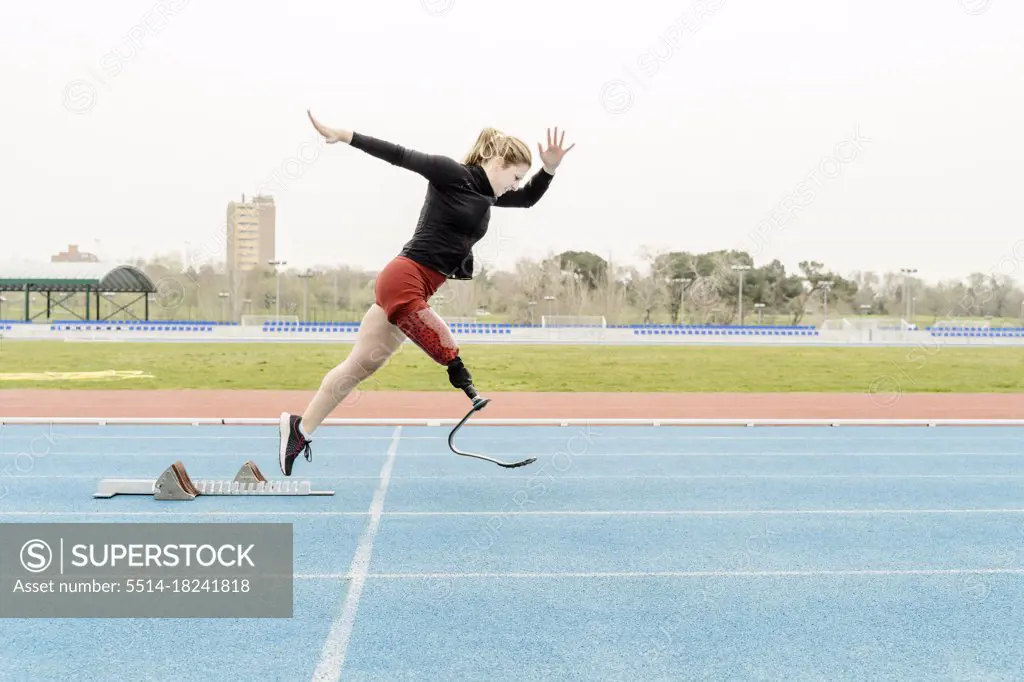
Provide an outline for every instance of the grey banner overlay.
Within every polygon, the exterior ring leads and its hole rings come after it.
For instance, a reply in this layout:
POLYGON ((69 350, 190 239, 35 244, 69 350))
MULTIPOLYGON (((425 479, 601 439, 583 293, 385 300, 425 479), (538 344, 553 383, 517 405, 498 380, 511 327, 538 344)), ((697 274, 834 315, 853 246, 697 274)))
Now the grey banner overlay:
POLYGON ((0 523, 0 618, 291 618, 293 614, 293 525, 284 523, 0 523))

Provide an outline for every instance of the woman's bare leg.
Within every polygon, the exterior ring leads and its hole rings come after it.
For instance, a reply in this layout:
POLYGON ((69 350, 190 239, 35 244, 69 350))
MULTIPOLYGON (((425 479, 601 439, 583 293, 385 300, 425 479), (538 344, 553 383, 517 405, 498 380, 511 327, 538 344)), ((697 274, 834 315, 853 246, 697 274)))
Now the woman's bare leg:
POLYGON ((317 393, 307 407, 301 418, 301 429, 309 438, 326 418, 351 392, 355 387, 382 367, 406 338, 404 333, 386 319, 385 311, 374 303, 363 317, 355 344, 345 361, 335 367, 325 376, 317 393))
POLYGON ((407 338, 400 329, 388 321, 384 309, 375 303, 369 309, 361 322, 355 345, 346 359, 326 374, 316 394, 300 417, 286 413, 281 414, 279 455, 282 472, 290 476, 293 461, 301 451, 310 459, 309 444, 313 433, 336 407, 347 397, 356 386, 382 367, 407 338))

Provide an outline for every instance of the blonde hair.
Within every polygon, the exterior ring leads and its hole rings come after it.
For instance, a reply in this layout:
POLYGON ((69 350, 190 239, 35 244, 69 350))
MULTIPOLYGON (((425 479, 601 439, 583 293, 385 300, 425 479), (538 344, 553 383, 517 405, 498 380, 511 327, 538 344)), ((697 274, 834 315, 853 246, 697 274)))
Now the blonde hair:
POLYGON ((507 135, 494 128, 486 128, 481 131, 473 147, 465 157, 463 163, 467 165, 479 165, 495 157, 502 159, 506 166, 522 164, 528 167, 532 165, 532 155, 529 147, 521 140, 515 137, 507 135))

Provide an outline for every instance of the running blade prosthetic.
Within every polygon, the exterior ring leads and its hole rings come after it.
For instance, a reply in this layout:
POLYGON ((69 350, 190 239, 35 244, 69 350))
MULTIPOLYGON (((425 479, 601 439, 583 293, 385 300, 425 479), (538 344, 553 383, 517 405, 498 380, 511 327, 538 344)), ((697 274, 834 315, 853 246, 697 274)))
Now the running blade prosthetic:
POLYGON ((459 429, 467 422, 474 412, 478 411, 487 405, 491 399, 476 397, 470 410, 451 431, 448 440, 449 447, 457 455, 472 457, 491 462, 505 468, 515 468, 527 465, 536 461, 535 457, 516 462, 504 462, 481 454, 464 451, 456 447, 454 443, 454 438, 459 429))

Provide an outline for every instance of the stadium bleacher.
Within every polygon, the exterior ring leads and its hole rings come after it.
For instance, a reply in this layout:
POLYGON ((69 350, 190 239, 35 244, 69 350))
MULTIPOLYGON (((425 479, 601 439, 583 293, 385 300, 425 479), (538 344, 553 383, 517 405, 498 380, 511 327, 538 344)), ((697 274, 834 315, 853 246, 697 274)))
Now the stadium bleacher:
POLYGON ((966 326, 951 326, 927 327, 926 329, 932 336, 939 337, 1013 337, 1017 338, 1024 337, 1024 327, 998 327, 966 326))
POLYGON ((696 325, 626 325, 627 328, 633 328, 634 335, 717 335, 740 336, 819 336, 819 330, 812 325, 782 325, 776 326, 754 325, 696 325))
POLYGON ((140 331, 211 332, 216 326, 237 326, 238 323, 230 322, 201 321, 145 320, 55 320, 50 325, 50 331, 100 331, 104 332, 119 331, 140 331))
MULTIPOLYGON (((360 322, 305 322, 283 321, 265 321, 262 326, 262 332, 267 333, 327 333, 331 332, 350 333, 357 332, 360 326, 360 322)), ((513 327, 520 326, 509 323, 473 323, 453 322, 448 324, 453 333, 468 334, 510 334, 513 327)))

